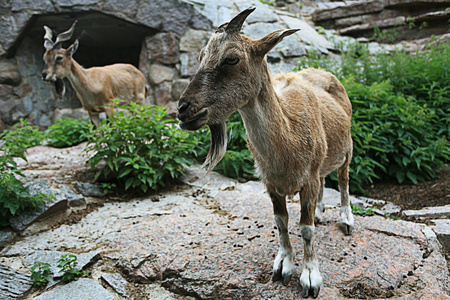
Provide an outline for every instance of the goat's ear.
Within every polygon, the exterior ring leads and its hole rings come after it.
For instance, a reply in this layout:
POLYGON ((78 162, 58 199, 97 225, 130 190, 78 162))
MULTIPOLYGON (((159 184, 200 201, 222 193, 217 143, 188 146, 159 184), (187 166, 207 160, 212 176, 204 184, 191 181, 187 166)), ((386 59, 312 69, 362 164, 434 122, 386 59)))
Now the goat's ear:
POLYGON ((76 51, 77 51, 79 43, 78 38, 67 50, 67 51, 69 54, 71 58, 76 51))
POLYGON ((255 41, 255 43, 254 48, 257 55, 263 56, 266 54, 274 47, 280 42, 281 42, 284 37, 291 35, 301 29, 280 29, 269 34, 262 38, 255 41))

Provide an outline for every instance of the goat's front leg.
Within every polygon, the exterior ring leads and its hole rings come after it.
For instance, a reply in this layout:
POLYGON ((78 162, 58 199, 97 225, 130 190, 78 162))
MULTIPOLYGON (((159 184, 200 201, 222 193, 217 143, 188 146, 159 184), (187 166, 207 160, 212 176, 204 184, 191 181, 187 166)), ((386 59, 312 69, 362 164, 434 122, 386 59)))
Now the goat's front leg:
POLYGON ((279 233, 280 247, 274 262, 272 280, 275 281, 282 280, 283 284, 287 285, 291 279, 294 268, 294 253, 290 241, 288 227, 288 214, 286 206, 286 196, 280 195, 275 188, 269 186, 268 188, 269 194, 273 204, 274 217, 279 233))
POLYGON ((88 112, 90 119, 93 124, 95 129, 98 129, 100 125, 100 117, 98 112, 93 112, 89 110, 88 111, 88 112))
POLYGON ((304 186, 300 192, 301 208, 301 216, 300 223, 301 233, 304 244, 304 250, 303 267, 300 282, 302 289, 302 294, 305 298, 310 295, 315 298, 318 296, 322 283, 322 277, 320 273, 318 263, 314 249, 314 240, 315 230, 314 221, 316 205, 316 201, 318 200, 320 185, 319 175, 317 178, 313 178, 304 186))

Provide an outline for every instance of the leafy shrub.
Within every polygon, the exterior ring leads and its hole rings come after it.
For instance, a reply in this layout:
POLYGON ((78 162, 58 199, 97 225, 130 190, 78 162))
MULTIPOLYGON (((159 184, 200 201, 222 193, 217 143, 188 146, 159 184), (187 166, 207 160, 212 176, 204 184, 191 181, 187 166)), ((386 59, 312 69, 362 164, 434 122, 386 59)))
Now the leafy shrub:
POLYGON ((14 139, 20 140, 20 145, 13 145, 12 146, 10 142, 10 147, 14 148, 18 151, 14 153, 24 152, 22 150, 39 145, 42 141, 44 137, 43 133, 39 131, 37 127, 31 125, 31 123, 24 119, 20 119, 19 123, 15 124, 10 130, 5 130, 0 136, 0 140, 7 141, 11 141, 14 139))
POLYGON ((5 131, 0 134, 0 142, 4 144, 0 153, 0 228, 9 224, 8 220, 10 216, 14 216, 20 214, 28 209, 38 209, 44 204, 44 200, 51 196, 49 196, 41 193, 33 196, 31 196, 28 190, 16 176, 24 176, 21 170, 18 168, 14 158, 19 158, 26 161, 25 152, 27 148, 35 144, 39 139, 36 129, 30 126, 25 122, 21 122, 27 126, 22 127, 18 126, 13 131, 5 131))
MULTIPOLYGON (((363 184, 371 183, 375 180, 394 178, 400 183, 406 180, 416 183, 433 177, 438 166, 449 161, 450 88, 448 84, 450 80, 449 69, 450 45, 439 41, 433 41, 422 51, 410 54, 402 50, 392 52, 382 51, 374 55, 370 54, 368 45, 359 43, 339 44, 338 46, 342 52, 341 60, 332 60, 328 58, 321 58, 314 53, 300 61, 299 69, 310 66, 324 68, 334 73, 345 86, 353 105, 352 135, 354 142, 354 153, 351 165, 352 191, 361 191, 363 184)), ((336 181, 336 175, 332 174, 331 178, 336 181)))
POLYGON ((72 254, 68 254, 66 255, 62 255, 60 259, 59 258, 57 267, 60 268, 60 273, 63 273, 62 280, 68 282, 72 281, 77 280, 81 277, 85 277, 89 276, 89 271, 82 271, 76 268, 77 264, 78 266, 77 256, 72 254))
POLYGON ((63 119, 59 119, 53 124, 49 126, 45 132, 45 136, 49 141, 49 145, 60 148, 65 147, 69 147, 80 143, 88 139, 89 135, 93 128, 92 123, 88 120, 84 120, 68 118, 63 119))
POLYGON ((35 262, 31 269, 32 273, 31 274, 31 280, 33 281, 33 285, 38 287, 45 286, 49 281, 48 276, 49 276, 51 272, 50 268, 50 264, 41 262, 35 262))
POLYGON ((176 178, 185 173, 183 165, 190 165, 192 161, 192 155, 197 153, 200 142, 196 137, 176 128, 174 121, 166 109, 156 106, 144 106, 133 103, 131 105, 123 106, 121 110, 117 110, 107 122, 103 121, 99 129, 95 130, 92 137, 89 141, 86 151, 96 150, 95 155, 88 160, 90 165, 93 169, 103 160, 106 166, 97 172, 97 180, 100 176, 108 178, 112 176, 117 179, 118 183, 127 190, 131 188, 145 192, 149 189, 155 189, 163 185, 167 177, 176 178))

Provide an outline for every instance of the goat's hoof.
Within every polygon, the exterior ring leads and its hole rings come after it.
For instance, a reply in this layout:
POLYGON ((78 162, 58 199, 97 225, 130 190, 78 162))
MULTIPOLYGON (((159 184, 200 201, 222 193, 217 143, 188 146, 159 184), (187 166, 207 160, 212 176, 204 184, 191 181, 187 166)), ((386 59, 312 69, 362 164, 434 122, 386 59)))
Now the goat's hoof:
POLYGON ((315 270, 303 270, 300 280, 300 284, 302 289, 302 296, 303 298, 307 298, 310 296, 314 298, 317 298, 319 294, 322 283, 322 278, 319 272, 315 270))
POLYGON ((287 285, 290 282, 294 268, 293 258, 292 258, 288 255, 286 255, 278 254, 275 260, 274 265, 272 279, 273 282, 282 280, 283 285, 287 285))
POLYGON ((317 217, 317 215, 314 219, 314 222, 316 225, 321 223, 322 222, 322 218, 321 217, 317 217))
POLYGON ((344 234, 345 235, 350 236, 348 235, 352 235, 353 231, 353 226, 348 224, 342 223, 340 223, 340 227, 342 231, 344 234))

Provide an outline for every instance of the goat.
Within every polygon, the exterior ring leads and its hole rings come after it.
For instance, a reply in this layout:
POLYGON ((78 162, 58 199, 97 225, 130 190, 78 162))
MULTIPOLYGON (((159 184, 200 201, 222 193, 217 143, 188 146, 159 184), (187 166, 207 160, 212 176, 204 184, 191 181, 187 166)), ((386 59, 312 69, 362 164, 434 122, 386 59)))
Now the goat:
POLYGON ((321 221, 324 206, 322 201, 324 177, 337 168, 341 198, 340 221, 349 235, 354 222, 349 202, 348 183, 348 169, 352 154, 351 122, 352 106, 344 88, 335 76, 325 71, 311 68, 294 73, 272 75, 268 68, 266 54, 285 37, 295 33, 299 29, 283 29, 275 31, 260 39, 255 40, 240 34, 243 22, 256 7, 251 7, 241 12, 228 23, 219 26, 200 53, 199 68, 179 99, 177 115, 181 129, 195 131, 206 125, 211 129, 211 145, 204 165, 210 172, 222 158, 226 150, 227 135, 225 122, 236 109, 241 114, 246 131, 248 146, 254 158, 257 172, 265 185, 272 201, 275 221, 279 232, 280 248, 273 265, 273 281, 281 280, 285 286, 290 281, 294 267, 294 253, 290 242, 288 230, 288 212, 286 206, 286 196, 300 193, 301 209, 300 225, 304 248, 303 268, 300 280, 303 297, 318 296, 323 281, 313 246, 315 229, 314 221, 321 221))
POLYGON ((70 40, 73 34, 77 21, 75 21, 69 30, 58 35, 54 43, 52 39, 53 35, 52 30, 45 25, 44 46, 46 50, 43 57, 45 65, 42 74, 42 78, 46 81, 54 82, 58 94, 62 96, 65 90, 62 78, 68 78, 84 108, 86 109, 95 128, 99 127, 100 121, 99 114, 104 111, 108 119, 114 111, 113 107, 104 106, 113 104, 112 99, 119 99, 124 101, 120 105, 128 104, 132 101, 144 105, 146 89, 145 86, 145 77, 142 72, 132 65, 120 63, 99 67, 83 68, 72 58, 79 45, 78 39, 66 49, 62 48, 61 43, 70 40))

